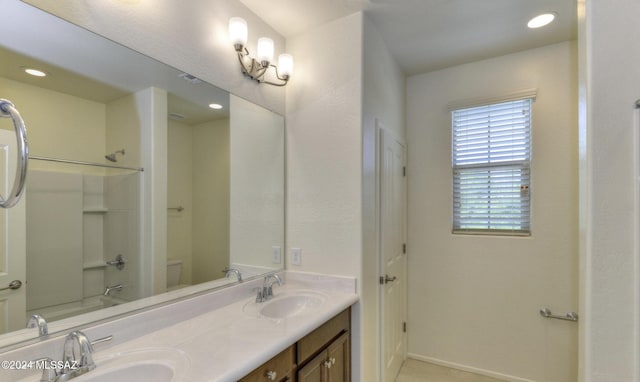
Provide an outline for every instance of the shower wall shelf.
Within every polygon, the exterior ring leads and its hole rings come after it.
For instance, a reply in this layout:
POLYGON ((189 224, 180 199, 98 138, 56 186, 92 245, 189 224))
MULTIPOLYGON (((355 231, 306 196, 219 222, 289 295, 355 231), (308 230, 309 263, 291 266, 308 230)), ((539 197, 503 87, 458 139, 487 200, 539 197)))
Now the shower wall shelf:
POLYGON ((109 211, 108 208, 104 207, 93 207, 89 208, 84 208, 83 211, 85 213, 106 213, 109 211))

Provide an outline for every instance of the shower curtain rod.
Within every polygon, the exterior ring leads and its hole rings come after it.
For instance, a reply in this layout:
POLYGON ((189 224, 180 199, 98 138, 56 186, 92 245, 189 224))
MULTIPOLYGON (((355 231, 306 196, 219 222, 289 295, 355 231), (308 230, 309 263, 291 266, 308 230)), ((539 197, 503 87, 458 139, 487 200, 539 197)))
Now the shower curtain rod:
POLYGON ((137 171, 139 172, 143 172, 145 168, 138 168, 122 166, 112 165, 103 164, 83 161, 72 160, 53 158, 37 156, 31 156, 30 154, 29 159, 61 163, 82 165, 106 168, 121 169, 137 171))

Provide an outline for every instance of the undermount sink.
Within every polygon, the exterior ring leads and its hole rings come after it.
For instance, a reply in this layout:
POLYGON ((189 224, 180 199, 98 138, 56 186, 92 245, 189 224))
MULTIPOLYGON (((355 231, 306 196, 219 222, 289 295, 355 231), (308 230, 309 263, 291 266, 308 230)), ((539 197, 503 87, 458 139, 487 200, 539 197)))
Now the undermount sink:
POLYGON ((274 295, 274 299, 259 303, 253 301, 246 303, 243 309, 245 313, 254 316, 260 316, 275 319, 282 319, 301 315, 311 313, 323 305, 326 300, 326 296, 321 293, 313 291, 290 291, 274 295))
POLYGON ((94 357, 96 365, 95 369, 72 380, 79 382, 100 382, 123 381, 150 382, 175 382, 182 381, 189 366, 189 361, 185 353, 177 349, 161 348, 150 348, 111 354, 104 357, 94 357))
POLYGON ((174 370, 167 365, 150 362, 151 363, 138 363, 121 367, 106 369, 96 369, 92 372, 83 375, 75 379, 76 381, 95 382, 131 381, 174 382, 174 370))

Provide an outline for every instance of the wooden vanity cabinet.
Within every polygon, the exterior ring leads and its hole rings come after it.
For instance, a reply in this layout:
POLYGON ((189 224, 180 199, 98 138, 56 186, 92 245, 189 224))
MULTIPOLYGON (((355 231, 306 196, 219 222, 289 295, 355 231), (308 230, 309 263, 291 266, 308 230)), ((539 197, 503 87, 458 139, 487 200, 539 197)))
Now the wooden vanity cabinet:
POLYGON ((347 309, 302 339, 297 344, 297 357, 298 365, 297 382, 347 382, 351 381, 350 364, 350 310, 347 309))
POLYGON ((240 380, 239 382, 293 382, 295 375, 295 345, 294 344, 240 380))
POLYGON ((297 382, 348 382, 350 380, 349 331, 334 341, 323 351, 297 371, 297 382))
POLYGON ((283 382, 351 382, 350 355, 350 309, 348 308, 261 366, 243 378, 238 382, 268 382, 272 381, 283 382))

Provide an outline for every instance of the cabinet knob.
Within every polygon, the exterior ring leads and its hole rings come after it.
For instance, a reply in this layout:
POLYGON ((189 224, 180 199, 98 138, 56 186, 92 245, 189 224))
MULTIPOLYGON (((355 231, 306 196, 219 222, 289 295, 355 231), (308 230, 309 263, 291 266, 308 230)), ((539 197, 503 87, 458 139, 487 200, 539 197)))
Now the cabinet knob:
POLYGON ((273 381, 275 381, 277 377, 277 372, 273 371, 267 371, 266 374, 267 379, 273 381))
POLYGON ((330 361, 333 366, 336 362, 336 359, 333 357, 329 359, 331 360, 330 361))
POLYGON ((332 364, 330 360, 328 360, 324 362, 324 366, 329 369, 331 368, 332 364))

